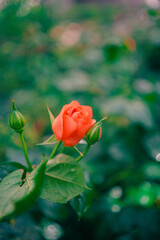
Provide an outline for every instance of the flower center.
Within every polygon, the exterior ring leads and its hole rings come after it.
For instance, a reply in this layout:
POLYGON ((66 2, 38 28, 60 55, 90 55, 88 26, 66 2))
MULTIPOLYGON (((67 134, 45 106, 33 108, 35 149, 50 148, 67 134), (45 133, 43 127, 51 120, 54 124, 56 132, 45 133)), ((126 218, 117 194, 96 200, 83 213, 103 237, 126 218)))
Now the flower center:
POLYGON ((84 122, 83 116, 83 112, 82 112, 81 108, 77 108, 79 107, 75 108, 69 108, 66 113, 66 115, 70 116, 75 122, 80 122, 78 123, 83 122, 84 122))

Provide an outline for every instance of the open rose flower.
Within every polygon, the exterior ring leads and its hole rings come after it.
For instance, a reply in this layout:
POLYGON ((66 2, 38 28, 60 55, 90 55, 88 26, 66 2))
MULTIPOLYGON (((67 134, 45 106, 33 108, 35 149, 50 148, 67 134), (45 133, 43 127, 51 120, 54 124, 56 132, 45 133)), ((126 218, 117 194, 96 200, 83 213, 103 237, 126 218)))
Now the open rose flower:
POLYGON ((64 105, 61 111, 57 117, 55 119, 52 126, 52 129, 57 139, 63 141, 65 146, 73 146, 77 144, 85 135, 90 128, 95 124, 96 120, 92 119, 93 115, 92 108, 89 106, 80 105, 77 101, 72 101, 70 104, 64 105))

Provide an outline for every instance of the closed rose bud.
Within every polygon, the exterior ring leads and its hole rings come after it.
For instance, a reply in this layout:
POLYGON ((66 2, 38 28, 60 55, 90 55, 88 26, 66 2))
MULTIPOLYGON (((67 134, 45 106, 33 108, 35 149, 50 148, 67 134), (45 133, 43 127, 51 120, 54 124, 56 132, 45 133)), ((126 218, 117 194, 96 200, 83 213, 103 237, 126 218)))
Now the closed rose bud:
POLYGON ((85 136, 88 143, 90 145, 94 144, 100 140, 102 133, 101 123, 97 123, 99 124, 96 124, 89 130, 85 136))
POLYGON ((23 131, 24 129, 24 128, 26 121, 24 117, 16 108, 14 102, 14 100, 12 100, 12 107, 11 114, 9 118, 9 123, 11 128, 12 128, 17 132, 19 133, 23 131))

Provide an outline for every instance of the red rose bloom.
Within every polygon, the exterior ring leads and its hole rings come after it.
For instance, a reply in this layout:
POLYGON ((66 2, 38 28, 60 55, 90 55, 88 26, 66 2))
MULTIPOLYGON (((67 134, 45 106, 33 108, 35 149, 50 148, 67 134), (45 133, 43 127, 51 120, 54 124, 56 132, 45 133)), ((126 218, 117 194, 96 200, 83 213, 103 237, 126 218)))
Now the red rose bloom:
POLYGON ((57 139, 63 141, 65 146, 73 146, 77 144, 85 135, 90 128, 95 124, 96 120, 92 119, 93 115, 92 108, 89 106, 80 105, 77 101, 72 101, 70 104, 64 105, 60 113, 55 119, 52 126, 52 129, 57 139))

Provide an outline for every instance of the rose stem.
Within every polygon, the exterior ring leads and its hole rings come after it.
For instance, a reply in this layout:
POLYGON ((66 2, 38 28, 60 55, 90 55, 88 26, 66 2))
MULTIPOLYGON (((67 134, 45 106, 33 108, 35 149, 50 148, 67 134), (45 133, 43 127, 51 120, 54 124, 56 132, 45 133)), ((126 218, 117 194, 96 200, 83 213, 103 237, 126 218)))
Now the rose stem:
POLYGON ((90 147, 89 143, 86 148, 82 154, 84 155, 82 156, 81 154, 76 160, 77 162, 81 160, 85 155, 88 151, 90 147))
POLYGON ((60 140, 56 145, 51 154, 49 158, 50 159, 54 157, 62 142, 60 140))
POLYGON ((62 153, 64 151, 65 147, 63 144, 61 151, 60 149, 59 153, 62 153))
POLYGON ((27 149, 24 139, 23 134, 23 132, 20 132, 20 136, 22 147, 26 161, 28 165, 30 171, 34 170, 33 169, 28 156, 27 149))

